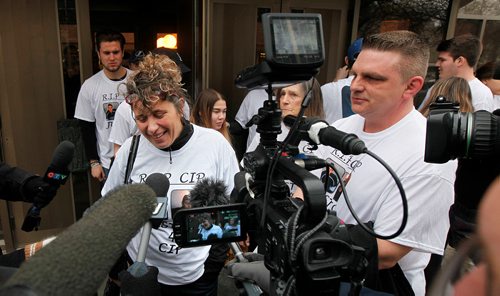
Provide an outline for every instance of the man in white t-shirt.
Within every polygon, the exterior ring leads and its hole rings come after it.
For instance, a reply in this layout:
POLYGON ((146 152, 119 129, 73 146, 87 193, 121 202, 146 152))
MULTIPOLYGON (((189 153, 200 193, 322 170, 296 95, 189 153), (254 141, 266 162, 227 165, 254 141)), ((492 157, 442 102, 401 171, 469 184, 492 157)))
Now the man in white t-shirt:
MULTIPOLYGON (((354 78, 350 86, 352 109, 356 114, 336 121, 333 126, 342 131, 355 134, 364 141, 368 149, 385 161, 395 172, 404 188, 408 204, 408 219, 405 228, 400 235, 390 240, 376 239, 378 254, 378 267, 380 275, 386 270, 395 271, 401 269, 404 276, 392 280, 402 295, 411 295, 409 288, 418 296, 424 295, 426 286, 424 272, 432 253, 443 254, 449 224, 448 211, 453 199, 453 187, 456 162, 439 165, 424 163, 426 120, 413 106, 413 98, 423 86, 429 55, 427 44, 414 33, 407 31, 391 31, 363 38, 363 47, 352 69, 354 78)), ((401 224, 403 211, 400 193, 394 180, 382 165, 366 154, 356 155, 344 155, 340 150, 327 146, 320 145, 317 153, 320 158, 332 160, 346 184, 345 188, 353 208, 363 223, 371 221, 375 232, 387 236, 395 233, 401 224)), ((327 208, 336 212, 338 217, 348 224, 357 224, 346 203, 335 174, 331 170, 328 175, 327 208)), ((367 277, 377 277, 371 273, 367 277)), ((384 288, 386 292, 395 293, 384 288)))
MULTIPOLYGON (((482 48, 481 41, 475 36, 469 34, 465 34, 443 41, 437 46, 438 56, 436 63, 439 73, 439 79, 444 79, 455 76, 460 77, 468 81, 472 96, 472 103, 474 111, 483 110, 493 112, 493 95, 490 89, 483 84, 480 80, 475 77, 474 70, 480 57, 482 48)), ((429 98, 430 88, 426 96, 420 106, 419 109, 425 106, 426 101, 435 98, 429 98)))
POLYGON ((347 55, 345 58, 346 65, 337 71, 337 76, 334 81, 326 84, 321 87, 323 98, 323 102, 325 114, 325 120, 330 124, 341 118, 353 115, 350 103, 350 91, 349 87, 354 77, 351 72, 352 67, 362 47, 363 38, 358 38, 349 46, 347 55))
POLYGON ((96 34, 96 48, 98 56, 102 69, 83 83, 78 96, 75 111, 75 116, 79 121, 82 131, 83 140, 87 157, 90 163, 91 171, 92 176, 101 182, 105 180, 111 164, 111 158, 114 156, 112 144, 107 141, 111 130, 118 106, 124 99, 124 89, 120 89, 121 84, 125 81, 130 72, 129 70, 122 66, 124 51, 125 38, 120 32, 102 32, 96 34))

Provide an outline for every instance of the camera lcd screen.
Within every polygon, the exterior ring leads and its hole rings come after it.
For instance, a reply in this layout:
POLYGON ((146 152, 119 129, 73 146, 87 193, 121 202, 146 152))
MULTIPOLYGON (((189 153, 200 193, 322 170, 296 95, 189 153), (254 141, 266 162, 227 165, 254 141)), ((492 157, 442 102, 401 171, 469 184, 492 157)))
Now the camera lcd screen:
POLYGON ((265 48, 266 50, 266 60, 274 66, 280 66, 300 68, 303 67, 318 67, 324 62, 324 51, 321 15, 317 14, 277 13, 270 13, 262 15, 265 48))
POLYGON ((319 54, 319 49, 317 37, 318 34, 317 29, 317 22, 313 19, 275 19, 272 24, 275 43, 274 45, 276 54, 319 54))
POLYGON ((246 227, 244 211, 246 204, 231 204, 233 205, 206 207, 202 208, 184 209, 178 211, 174 217, 174 236, 177 244, 182 247, 189 247, 205 245, 222 242, 232 242, 246 240, 246 227))

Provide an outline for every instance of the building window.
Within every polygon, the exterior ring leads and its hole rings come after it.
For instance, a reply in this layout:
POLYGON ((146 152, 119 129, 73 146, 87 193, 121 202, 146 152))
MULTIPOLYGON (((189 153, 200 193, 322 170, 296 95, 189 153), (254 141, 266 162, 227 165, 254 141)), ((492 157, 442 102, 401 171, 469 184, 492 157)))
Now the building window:
POLYGON ((500 5, 498 5, 498 0, 473 0, 459 9, 457 19, 454 36, 469 33, 479 37, 482 41, 483 45, 483 51, 478 64, 481 65, 489 61, 500 61, 500 49, 498 46, 498 37, 500 34, 500 5))

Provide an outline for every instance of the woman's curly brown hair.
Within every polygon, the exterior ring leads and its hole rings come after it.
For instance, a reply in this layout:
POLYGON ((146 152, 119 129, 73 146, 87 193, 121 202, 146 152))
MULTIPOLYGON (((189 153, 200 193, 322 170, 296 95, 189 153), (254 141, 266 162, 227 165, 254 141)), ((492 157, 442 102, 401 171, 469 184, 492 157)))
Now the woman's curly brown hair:
POLYGON ((179 103, 181 98, 186 98, 186 92, 182 87, 182 74, 176 63, 166 56, 150 53, 149 52, 139 64, 138 68, 130 77, 126 83, 127 95, 127 101, 131 104, 140 101, 144 107, 149 108, 159 100, 166 100, 173 103, 178 109, 182 108, 179 103))

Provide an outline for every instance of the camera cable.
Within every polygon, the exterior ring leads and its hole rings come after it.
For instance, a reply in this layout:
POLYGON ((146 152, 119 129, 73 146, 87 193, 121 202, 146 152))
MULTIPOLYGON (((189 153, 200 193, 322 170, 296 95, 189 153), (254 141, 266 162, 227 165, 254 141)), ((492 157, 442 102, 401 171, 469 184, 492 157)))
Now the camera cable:
POLYGON ((357 215, 354 210, 351 204, 345 187, 345 183, 337 168, 333 165, 331 161, 326 161, 329 167, 333 169, 339 181, 346 204, 349 210, 354 218, 360 226, 362 228, 367 232, 377 238, 386 240, 394 238, 401 234, 405 227, 407 222, 408 216, 408 207, 406 195, 403 187, 398 177, 389 165, 378 156, 372 152, 367 149, 365 153, 369 155, 380 163, 390 174, 393 178, 398 188, 402 200, 403 214, 402 220, 400 226, 398 230, 392 234, 388 235, 382 235, 378 234, 366 226, 357 215))

